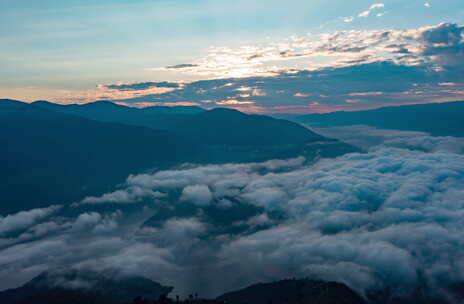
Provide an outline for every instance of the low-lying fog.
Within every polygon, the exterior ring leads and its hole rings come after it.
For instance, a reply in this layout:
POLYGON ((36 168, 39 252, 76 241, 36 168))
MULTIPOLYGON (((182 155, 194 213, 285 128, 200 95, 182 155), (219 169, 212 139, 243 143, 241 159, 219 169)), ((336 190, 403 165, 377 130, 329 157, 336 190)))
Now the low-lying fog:
POLYGON ((306 277, 343 282, 361 292, 375 288, 392 287, 400 293, 421 284, 437 289, 464 280, 464 139, 445 137, 431 137, 424 133, 383 130, 360 126, 317 130, 321 133, 365 148, 367 153, 346 155, 333 159, 322 159, 308 164, 303 157, 284 161, 277 160, 256 164, 234 164, 201 166, 185 165, 179 169, 127 177, 127 183, 101 197, 91 197, 64 207, 57 206, 20 212, 0 218, 0 279, 0 289, 12 288, 24 283, 44 270, 67 266, 100 270, 111 268, 125 273, 142 275, 166 285, 175 286, 174 294, 197 292, 202 296, 213 296, 260 281, 267 281, 290 277, 306 277))

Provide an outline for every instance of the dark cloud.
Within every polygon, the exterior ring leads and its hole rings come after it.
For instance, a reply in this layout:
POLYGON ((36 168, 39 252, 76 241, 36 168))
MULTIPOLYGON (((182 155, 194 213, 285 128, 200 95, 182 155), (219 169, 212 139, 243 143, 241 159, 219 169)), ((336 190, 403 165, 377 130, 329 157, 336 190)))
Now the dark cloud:
POLYGON ((177 83, 165 82, 143 82, 143 83, 121 84, 106 85, 105 88, 123 91, 129 91, 146 90, 152 88, 178 88, 181 86, 177 83))
POLYGON ((322 112, 349 109, 362 109, 392 104, 401 104, 440 101, 444 99, 459 100, 460 96, 464 97, 462 86, 464 86, 464 77, 455 73, 438 72, 427 66, 412 66, 402 65, 389 61, 366 64, 352 61, 353 66, 336 68, 328 68, 315 71, 301 71, 283 72, 273 77, 230 78, 226 79, 205 80, 188 83, 178 90, 161 94, 144 95, 129 99, 119 100, 127 103, 146 102, 167 103, 194 102, 205 107, 229 106, 247 110, 267 112, 322 112), (443 82, 453 82, 458 85, 454 88, 444 88, 437 85, 443 82), (385 94, 369 95, 370 92, 381 92, 385 94), (349 96, 354 93, 359 93, 356 99, 349 96))
POLYGON ((284 43, 286 49, 279 48, 274 44, 265 47, 215 48, 197 64, 183 64, 166 68, 169 69, 182 69, 195 75, 221 78, 188 83, 175 91, 162 94, 142 94, 133 98, 118 100, 125 102, 142 102, 169 103, 192 102, 206 107, 227 106, 255 112, 322 112, 344 110, 364 109, 389 105, 450 101, 464 99, 464 72, 462 63, 464 59, 464 27, 457 24, 445 23, 439 25, 407 30, 365 31, 343 31, 318 36, 312 40, 306 37, 293 37, 284 43), (342 59, 332 60, 324 67, 312 70, 279 68, 274 65, 289 60, 298 60, 297 66, 301 64, 311 66, 312 57, 330 58, 335 55, 342 59), (376 96, 360 95, 355 99, 346 97, 349 93, 382 92, 386 94, 376 96), (451 82, 458 84, 453 90, 441 88, 438 83, 451 82), (229 75, 238 75, 242 78, 234 78, 229 75))
POLYGON ((167 69, 181 69, 197 67, 199 65, 193 64, 180 64, 176 65, 168 66, 164 67, 167 69))
POLYGON ((456 24, 444 23, 436 27, 430 29, 423 32, 421 37, 423 44, 423 54, 426 56, 431 56, 434 63, 446 69, 464 71, 463 61, 464 63, 464 26, 460 26, 456 24))

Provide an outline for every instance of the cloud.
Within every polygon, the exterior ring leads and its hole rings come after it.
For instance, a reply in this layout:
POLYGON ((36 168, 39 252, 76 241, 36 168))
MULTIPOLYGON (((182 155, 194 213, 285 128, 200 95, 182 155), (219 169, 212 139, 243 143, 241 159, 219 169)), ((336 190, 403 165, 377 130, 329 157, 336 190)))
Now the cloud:
POLYGON ((168 66, 164 67, 167 69, 183 69, 196 67, 198 65, 192 64, 180 64, 176 65, 168 66))
MULTIPOLYGON (((335 66, 350 59, 360 59, 364 56, 369 55, 380 60, 393 59, 404 64, 412 64, 412 59, 395 53, 395 49, 388 49, 388 45, 402 44, 402 49, 407 50, 414 55, 414 59, 418 60, 427 58, 431 59, 423 47, 429 42, 421 37, 431 31, 436 36, 439 31, 448 32, 460 40, 458 29, 463 28, 456 24, 444 24, 413 29, 365 31, 342 31, 306 36, 292 36, 283 41, 270 43, 266 45, 249 45, 236 48, 224 47, 211 48, 208 55, 199 59, 193 64, 187 65, 185 72, 210 77, 219 78, 261 76, 274 76, 284 70, 288 70, 288 66, 279 68, 278 65, 287 61, 310 68, 329 67, 334 67, 333 56, 343 56, 342 61, 335 61, 335 66)), ((366 18, 373 11, 385 7, 381 2, 373 5, 366 11, 359 15, 366 18)), ((344 18, 344 22, 353 22, 353 17, 344 18)))
POLYGON ((180 84, 178 83, 166 82, 145 82, 141 83, 121 84, 105 85, 106 88, 111 89, 123 91, 145 90, 152 88, 179 88, 180 84))
POLYGON ((4 217, 0 217, 0 236, 19 230, 25 229, 48 217, 60 208, 57 206, 50 206, 52 207, 38 209, 34 209, 27 211, 22 211, 15 214, 4 217))
POLYGON ((182 194, 180 200, 186 202, 190 202, 197 205, 206 205, 210 203, 212 199, 212 195, 208 187, 204 185, 189 185, 183 189, 182 194))
MULTIPOLYGON (((138 104, 171 105, 188 103, 211 108, 221 106, 252 112, 276 113, 283 112, 324 112, 349 109, 367 109, 392 104, 406 104, 462 100, 464 83, 462 66, 463 54, 463 26, 450 23, 443 24, 412 29, 379 30, 369 31, 352 30, 305 36, 292 36, 282 42, 273 42, 263 45, 251 45, 234 48, 220 47, 211 49, 207 55, 180 72, 199 75, 210 79, 183 84, 172 91, 161 92, 135 91, 116 91, 120 94, 130 92, 130 98, 119 98, 115 94, 113 100, 126 104, 138 104), (366 93, 356 98, 346 98, 347 94, 366 93), (456 83, 454 87, 445 88, 439 83, 456 83)), ((379 4, 372 6, 373 10, 381 8, 379 4)))
POLYGON ((423 132, 380 129, 374 127, 358 125, 360 126, 335 127, 331 128, 314 129, 317 133, 346 142, 364 149, 368 149, 375 148, 379 146, 399 148, 431 152, 446 152, 460 154, 464 154, 464 139, 456 137, 435 137, 423 132))
MULTIPOLYGON (((121 101, 127 104, 143 102, 145 105, 156 104, 182 105, 186 99, 208 109, 216 107, 228 107, 250 112, 273 113, 285 112, 296 113, 327 112, 341 110, 368 109, 388 105, 395 105, 457 100, 464 99, 464 78, 458 73, 439 72, 426 65, 403 65, 390 61, 378 61, 378 62, 355 64, 346 67, 328 68, 311 71, 281 72, 277 77, 258 77, 219 79, 199 81, 185 84, 183 88, 176 91, 163 94, 147 95, 121 101), (442 83, 454 83, 454 86, 443 86, 442 83), (356 99, 356 103, 352 103, 352 99, 356 99)), ((404 46, 388 44, 390 50, 404 48, 404 46)))
POLYGON ((377 4, 372 4, 369 8, 369 9, 358 14, 358 17, 361 18, 365 18, 369 17, 372 11, 376 9, 384 8, 385 5, 382 3, 375 3, 377 4))
POLYGON ((159 192, 154 191, 138 187, 131 187, 126 189, 120 190, 105 194, 100 197, 87 197, 80 203, 85 204, 89 204, 112 203, 135 203, 140 202, 147 198, 155 199, 164 197, 165 195, 159 192))
POLYGON ((112 204, 113 194, 102 195, 100 201, 107 199, 110 204, 81 204, 58 210, 45 217, 40 216, 22 227, 28 233, 55 222, 52 233, 33 238, 22 238, 11 235, 0 239, 0 268, 1 288, 17 286, 43 270, 63 266, 86 267, 94 270, 117 269, 124 273, 141 274, 167 285, 177 286, 175 292, 184 294, 195 291, 208 297, 256 282, 296 276, 341 281, 361 292, 386 287, 401 293, 422 286, 426 291, 434 292, 464 279, 463 203, 464 160, 462 139, 433 137, 423 133, 375 129, 358 126, 336 131, 344 139, 366 138, 364 142, 368 152, 350 154, 334 159, 323 159, 309 165, 302 157, 290 160, 275 160, 263 163, 196 166, 186 165, 177 169, 133 176, 118 190, 141 196, 138 204, 112 204), (144 196, 149 192, 165 194, 160 197, 144 196), (131 191, 135 186, 145 191, 131 191))
POLYGON ((449 71, 460 72, 464 71, 462 63, 464 59, 464 26, 460 26, 456 24, 444 23, 434 27, 426 28, 420 33, 421 49, 422 54, 428 57, 428 59, 438 66, 436 68, 448 69, 449 71))
MULTIPOLYGON (((208 53, 191 63, 168 67, 171 72, 184 73, 205 79, 200 81, 176 83, 165 82, 120 83, 109 85, 99 85, 95 91, 78 94, 70 92, 65 94, 64 99, 72 98, 81 102, 105 99, 121 104, 142 107, 152 105, 195 105, 207 108, 227 107, 249 112, 270 113, 305 113, 368 109, 388 105, 394 105, 462 100, 464 96, 463 49, 463 25, 451 23, 444 23, 436 25, 410 29, 350 30, 300 36, 291 36, 283 40, 235 47, 217 47, 209 49, 208 53), (347 98, 348 94, 367 93, 355 98, 347 98), (457 85, 445 87, 441 83, 453 83, 457 85), (382 95, 367 95, 379 91, 382 95)), ((369 9, 376 10, 381 8, 379 3, 369 9)), ((166 67, 154 69, 166 71, 166 67)))
POLYGON ((354 17, 345 17, 341 19, 343 20, 343 21, 347 23, 350 23, 354 21, 354 17))

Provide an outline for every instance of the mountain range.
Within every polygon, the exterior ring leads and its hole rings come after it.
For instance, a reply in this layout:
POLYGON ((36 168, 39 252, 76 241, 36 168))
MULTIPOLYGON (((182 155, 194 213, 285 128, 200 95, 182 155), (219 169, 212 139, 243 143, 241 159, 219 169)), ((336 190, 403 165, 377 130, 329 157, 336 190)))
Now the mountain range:
POLYGON ((0 190, 3 194, 0 215, 55 204, 71 203, 90 195, 98 195, 111 190, 116 185, 123 182, 127 176, 151 170, 167 169, 186 162, 202 164, 219 163, 255 162, 304 156, 309 160, 319 157, 332 157, 359 150, 349 145, 321 136, 294 122, 258 115, 248 115, 235 110, 223 109, 205 110, 195 107, 153 107, 137 109, 106 102, 97 102, 84 105, 60 105, 42 101, 30 104, 12 100, 0 100, 0 144, 3 148, 0 152, 1 161, 0 168, 0 190))
POLYGON ((426 132, 434 136, 449 136, 464 137, 464 120, 462 116, 464 112, 464 101, 410 105, 384 107, 372 110, 346 112, 348 111, 343 111, 324 114, 288 115, 282 117, 316 128, 320 128, 355 125, 366 125, 383 129, 391 129, 426 132))
POLYGON ((435 293, 430 290, 417 290, 409 294, 395 295, 386 290, 371 292, 361 295, 343 283, 321 281, 305 279, 287 279, 265 283, 257 283, 239 290, 226 293, 210 300, 191 295, 185 299, 181 299, 176 296, 176 301, 169 297, 174 288, 163 285, 141 276, 123 274, 109 270, 98 272, 86 270, 62 269, 42 273, 20 287, 0 292, 0 304, 87 304, 91 303, 100 304, 150 304, 154 303, 175 304, 198 304, 203 303, 220 304, 248 304, 299 304, 306 303, 329 304, 436 304, 461 303, 464 298, 463 286, 459 286, 445 294, 435 293))

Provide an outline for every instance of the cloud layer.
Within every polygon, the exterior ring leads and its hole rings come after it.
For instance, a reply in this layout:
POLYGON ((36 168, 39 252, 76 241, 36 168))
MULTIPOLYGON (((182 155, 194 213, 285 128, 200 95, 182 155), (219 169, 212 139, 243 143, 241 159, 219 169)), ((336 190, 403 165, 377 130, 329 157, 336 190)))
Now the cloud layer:
POLYGON ((464 187, 464 154, 457 138, 451 146, 449 138, 434 138, 421 133, 422 141, 405 143, 411 136, 396 136, 394 131, 358 127, 358 134, 371 134, 368 140, 369 153, 350 154, 334 159, 322 159, 310 166, 301 158, 284 161, 278 160, 257 164, 238 164, 199 166, 187 165, 178 169, 128 177, 123 187, 100 198, 90 198, 61 210, 54 209, 26 211, 33 216, 27 224, 21 221, 25 212, 3 218, 1 222, 3 234, 0 240, 0 275, 3 288, 15 286, 43 270, 60 266, 89 267, 96 270, 115 268, 123 272, 144 275, 168 285, 176 286, 179 293, 197 291, 206 296, 216 295, 258 281, 272 280, 290 276, 318 278, 344 282, 361 292, 388 286, 400 293, 424 284, 437 292, 451 284, 464 280, 464 187), (375 145, 371 137, 384 138, 375 145), (425 142, 434 143, 424 149, 425 142))

